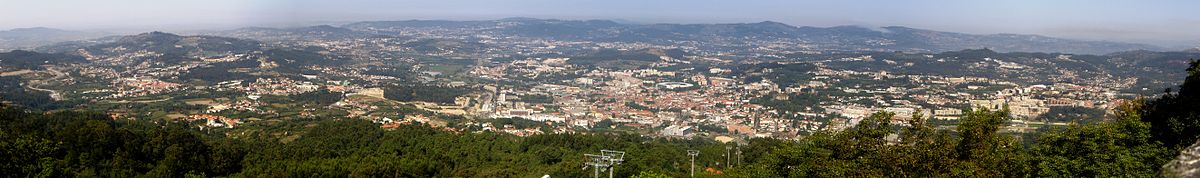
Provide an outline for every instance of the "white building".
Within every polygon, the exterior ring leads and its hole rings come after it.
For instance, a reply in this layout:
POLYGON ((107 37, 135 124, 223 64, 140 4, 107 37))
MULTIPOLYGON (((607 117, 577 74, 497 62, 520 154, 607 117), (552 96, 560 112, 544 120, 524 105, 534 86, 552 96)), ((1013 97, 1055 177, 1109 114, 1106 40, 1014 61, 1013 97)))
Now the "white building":
POLYGON ((690 137, 693 135, 693 128, 694 127, 690 126, 670 125, 662 130, 661 133, 662 135, 667 136, 690 137))

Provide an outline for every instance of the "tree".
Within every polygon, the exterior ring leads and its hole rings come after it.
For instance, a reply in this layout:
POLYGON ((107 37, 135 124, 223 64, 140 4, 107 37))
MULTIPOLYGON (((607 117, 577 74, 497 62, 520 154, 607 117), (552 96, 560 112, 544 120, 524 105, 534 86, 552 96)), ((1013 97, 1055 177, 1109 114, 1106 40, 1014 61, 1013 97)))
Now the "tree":
POLYGON ((1164 147, 1159 143, 1151 139, 1150 125, 1139 120, 1137 113, 1141 106, 1140 102, 1127 102, 1119 107, 1115 112, 1115 121, 1096 124, 1082 125, 1076 125, 1063 130, 1052 131, 1041 136, 1031 150, 1035 157, 1034 163, 1038 171, 1036 176, 1043 177, 1152 177, 1156 176, 1158 167, 1166 162, 1172 152, 1164 147))
POLYGON ((745 169, 733 172, 759 175, 766 174, 774 174, 782 176, 821 177, 879 177, 895 171, 893 164, 895 154, 885 138, 894 132, 890 121, 894 114, 886 112, 872 114, 861 121, 854 127, 836 133, 826 132, 817 133, 803 140, 797 144, 786 144, 775 149, 769 154, 757 165, 752 165, 745 169))
POLYGON ((632 178, 669 178, 671 177, 664 174, 651 171, 641 171, 643 172, 640 172, 636 175, 630 177, 632 178))
POLYGON ((26 135, 18 136, 11 135, 6 132, 0 132, 0 155, 4 159, 0 164, 0 172, 5 172, 9 176, 20 175, 24 175, 32 177, 54 177, 59 170, 55 166, 54 158, 52 157, 55 152, 59 151, 58 144, 49 140, 34 137, 26 135))
POLYGON ((990 111, 984 107, 965 113, 956 129, 960 138, 955 149, 955 157, 959 163, 951 170, 953 174, 965 176, 992 175, 1015 176, 1023 176, 1027 173, 1023 167, 1024 156, 1020 146, 1012 137, 999 133, 1001 126, 1011 120, 1009 112, 1006 107, 999 111, 990 111))
POLYGON ((908 123, 909 127, 903 128, 900 137, 900 141, 897 145, 896 153, 898 154, 897 158, 895 162, 898 169, 898 173, 904 175, 910 175, 918 177, 932 177, 938 175, 949 175, 949 167, 953 166, 955 162, 954 158, 955 146, 958 142, 950 134, 945 131, 937 131, 932 124, 928 122, 928 118, 924 116, 919 111, 914 113, 908 123))
POLYGON ((1189 75, 1179 87, 1179 92, 1171 94, 1170 90, 1160 98, 1147 102, 1145 107, 1141 112, 1141 120, 1150 124, 1151 135, 1158 141, 1162 142, 1166 147, 1177 150, 1200 139, 1200 110, 1197 110, 1196 106, 1200 106, 1200 61, 1193 60, 1190 64, 1187 70, 1189 75))

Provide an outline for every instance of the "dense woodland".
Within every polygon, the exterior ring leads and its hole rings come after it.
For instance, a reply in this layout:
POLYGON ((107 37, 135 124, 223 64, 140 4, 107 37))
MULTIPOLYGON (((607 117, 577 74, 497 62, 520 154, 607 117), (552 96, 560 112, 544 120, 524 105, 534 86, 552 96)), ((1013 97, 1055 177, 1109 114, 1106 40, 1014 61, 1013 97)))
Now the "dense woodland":
POLYGON ((384 88, 384 97, 391 100, 407 102, 414 101, 418 101, 450 104, 454 103, 455 98, 469 93, 470 90, 464 88, 454 87, 449 87, 425 85, 393 85, 384 88))
POLYGON ((704 139, 668 139, 616 133, 551 134, 522 137, 488 132, 466 133, 449 132, 423 125, 406 125, 389 130, 364 120, 338 119, 297 120, 271 125, 250 125, 233 129, 200 130, 188 123, 145 120, 114 120, 102 113, 63 111, 40 112, 35 109, 9 106, 0 110, 0 169, 8 176, 166 177, 216 176, 244 177, 478 177, 587 177, 593 172, 583 168, 584 153, 596 153, 603 148, 628 152, 625 163, 616 167, 615 177, 687 177, 689 162, 685 149, 702 150, 696 160, 698 177, 1037 177, 1157 177, 1163 165, 1175 157, 1180 149, 1196 142, 1200 133, 1200 113, 1194 107, 1200 105, 1200 63, 1192 62, 1187 78, 1177 92, 1171 91, 1158 98, 1126 103, 1105 116, 1105 121, 1072 126, 1043 133, 1028 144, 1001 129, 1010 118, 1005 111, 974 110, 966 113, 954 129, 939 130, 924 119, 914 119, 905 124, 890 124, 891 113, 875 113, 847 131, 817 133, 799 140, 749 139, 742 144, 724 144, 704 139), (726 162, 726 146, 742 151, 741 155, 726 162), (893 141, 884 138, 894 134, 898 138, 893 141))
POLYGON ((20 77, 16 76, 0 76, 0 97, 12 104, 20 105, 37 109, 56 108, 69 104, 59 102, 55 102, 48 92, 27 89, 21 83, 20 77))

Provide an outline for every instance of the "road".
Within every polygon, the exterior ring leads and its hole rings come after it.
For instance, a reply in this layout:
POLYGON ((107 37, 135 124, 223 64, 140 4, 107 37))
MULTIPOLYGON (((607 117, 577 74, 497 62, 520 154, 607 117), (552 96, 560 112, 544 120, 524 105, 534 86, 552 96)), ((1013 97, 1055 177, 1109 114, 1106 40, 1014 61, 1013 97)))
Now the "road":
MULTIPOLYGON (((55 90, 38 88, 34 86, 42 85, 49 82, 42 82, 38 80, 33 80, 35 81, 31 81, 27 88, 38 91, 49 92, 52 99, 57 101, 59 100, 63 100, 63 98, 59 92, 55 90)), ((52 81, 59 80, 63 78, 67 78, 69 80, 73 80, 73 77, 68 74, 64 73, 53 68, 47 68, 47 71, 55 76, 54 77, 45 81, 52 81)))

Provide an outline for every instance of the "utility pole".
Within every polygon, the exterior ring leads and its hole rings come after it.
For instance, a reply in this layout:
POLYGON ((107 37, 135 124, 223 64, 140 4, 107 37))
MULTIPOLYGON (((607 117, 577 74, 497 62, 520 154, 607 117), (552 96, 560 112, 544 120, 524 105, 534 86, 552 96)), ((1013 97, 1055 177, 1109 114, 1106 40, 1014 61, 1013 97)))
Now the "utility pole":
POLYGON ((699 153, 701 151, 697 150, 687 150, 688 155, 691 157, 691 163, 690 176, 693 177, 694 177, 695 162, 695 158, 699 153))

